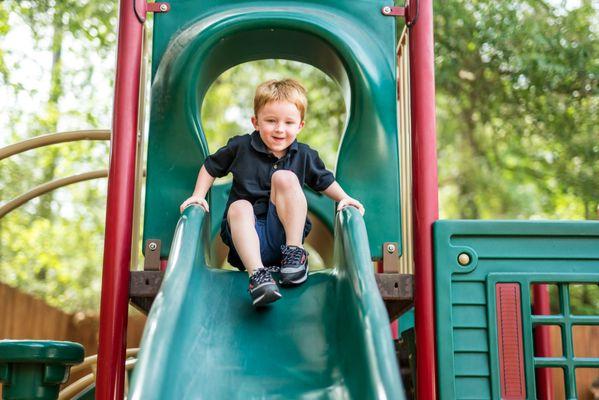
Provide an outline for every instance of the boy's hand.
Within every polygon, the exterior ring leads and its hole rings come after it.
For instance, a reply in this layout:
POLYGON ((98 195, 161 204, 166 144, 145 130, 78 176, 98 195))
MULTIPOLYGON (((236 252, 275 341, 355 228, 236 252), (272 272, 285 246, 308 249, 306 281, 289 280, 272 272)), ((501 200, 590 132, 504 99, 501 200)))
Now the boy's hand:
POLYGON ((208 203, 205 198, 203 198, 199 196, 191 196, 181 204, 180 208, 180 212, 183 213, 184 209, 190 205, 193 204, 197 204, 201 206, 206 212, 209 212, 209 207, 208 203))
POLYGON ((341 200, 338 205, 337 210, 338 211, 339 211, 345 207, 350 206, 352 206, 358 209, 362 216, 364 215, 365 211, 365 210, 362 204, 357 200, 350 197, 346 197, 341 200))

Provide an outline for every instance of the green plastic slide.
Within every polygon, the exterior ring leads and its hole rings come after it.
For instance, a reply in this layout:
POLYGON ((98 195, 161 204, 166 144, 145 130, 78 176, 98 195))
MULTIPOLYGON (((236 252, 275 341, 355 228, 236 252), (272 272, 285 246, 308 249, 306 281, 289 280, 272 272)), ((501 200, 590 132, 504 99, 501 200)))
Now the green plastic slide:
POLYGON ((129 399, 246 399, 259 398, 294 399, 405 399, 390 332, 387 314, 375 283, 363 218, 354 208, 347 208, 338 214, 335 229, 335 268, 311 274, 307 283, 297 288, 283 289, 283 299, 264 309, 253 309, 247 291, 247 273, 220 270, 207 267, 209 225, 207 216, 199 206, 193 206, 186 209, 177 226, 172 244, 167 274, 149 315, 129 393, 129 399))

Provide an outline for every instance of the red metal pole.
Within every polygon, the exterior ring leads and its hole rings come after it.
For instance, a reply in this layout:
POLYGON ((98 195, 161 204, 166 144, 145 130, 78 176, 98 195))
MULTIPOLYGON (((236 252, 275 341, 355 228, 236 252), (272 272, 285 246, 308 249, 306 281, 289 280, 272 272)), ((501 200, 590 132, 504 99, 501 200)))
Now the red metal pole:
MULTIPOLYGON (((537 398, 547 400, 554 400, 554 395, 553 384, 550 368, 539 368, 535 371, 537 391, 537 398)), ((549 287, 545 284, 535 284, 533 288, 534 303, 533 304, 533 313, 536 315, 548 315, 551 313, 550 308, 549 287)), ((534 328, 535 352, 535 356, 542 357, 551 357, 551 340, 549 327, 545 326, 538 326, 534 328)))
POLYGON ((436 377, 434 329, 433 247, 432 238, 432 224, 438 217, 438 197, 436 139, 434 61, 432 7, 432 0, 416 0, 410 2, 408 20, 412 22, 409 37, 411 89, 411 105, 413 160, 414 249, 415 269, 415 329, 417 341, 416 370, 416 397, 420 400, 431 400, 436 398, 436 377))
POLYGON ((96 399, 109 400, 123 399, 125 363, 126 337, 131 250, 137 131, 143 25, 135 16, 133 0, 120 0, 118 43, 109 176, 108 184, 105 238, 100 319, 98 370, 96 385, 96 399))

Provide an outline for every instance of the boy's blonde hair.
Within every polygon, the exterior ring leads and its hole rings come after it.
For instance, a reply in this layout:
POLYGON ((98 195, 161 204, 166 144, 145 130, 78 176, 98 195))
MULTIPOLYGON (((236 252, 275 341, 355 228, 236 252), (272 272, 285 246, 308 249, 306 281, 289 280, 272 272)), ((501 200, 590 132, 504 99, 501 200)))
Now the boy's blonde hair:
POLYGON ((267 104, 267 103, 277 101, 286 101, 294 104, 300 112, 301 118, 303 121, 307 107, 307 98, 305 88, 297 81, 293 79, 284 79, 282 80, 271 80, 264 82, 257 87, 254 99, 254 115, 257 116, 259 110, 267 104))

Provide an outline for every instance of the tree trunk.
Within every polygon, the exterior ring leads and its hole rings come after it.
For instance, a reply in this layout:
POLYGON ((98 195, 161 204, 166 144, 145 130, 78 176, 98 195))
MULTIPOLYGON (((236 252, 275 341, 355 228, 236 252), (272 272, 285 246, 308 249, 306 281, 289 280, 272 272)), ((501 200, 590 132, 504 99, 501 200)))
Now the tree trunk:
MULTIPOLYGON (((62 46, 64 35, 64 25, 62 20, 63 14, 60 8, 55 6, 53 10, 53 18, 52 23, 53 27, 52 46, 51 50, 53 55, 50 79, 50 91, 48 101, 46 105, 45 116, 41 119, 42 123, 43 133, 52 133, 57 131, 59 118, 59 102, 63 93, 62 82, 62 68, 61 64, 62 46)), ((55 178, 59 154, 59 149, 54 146, 43 149, 47 156, 47 164, 43 166, 42 177, 42 183, 49 182, 55 178)), ((54 196, 52 192, 40 197, 40 201, 37 215, 42 218, 52 219, 52 212, 51 207, 54 196)))

